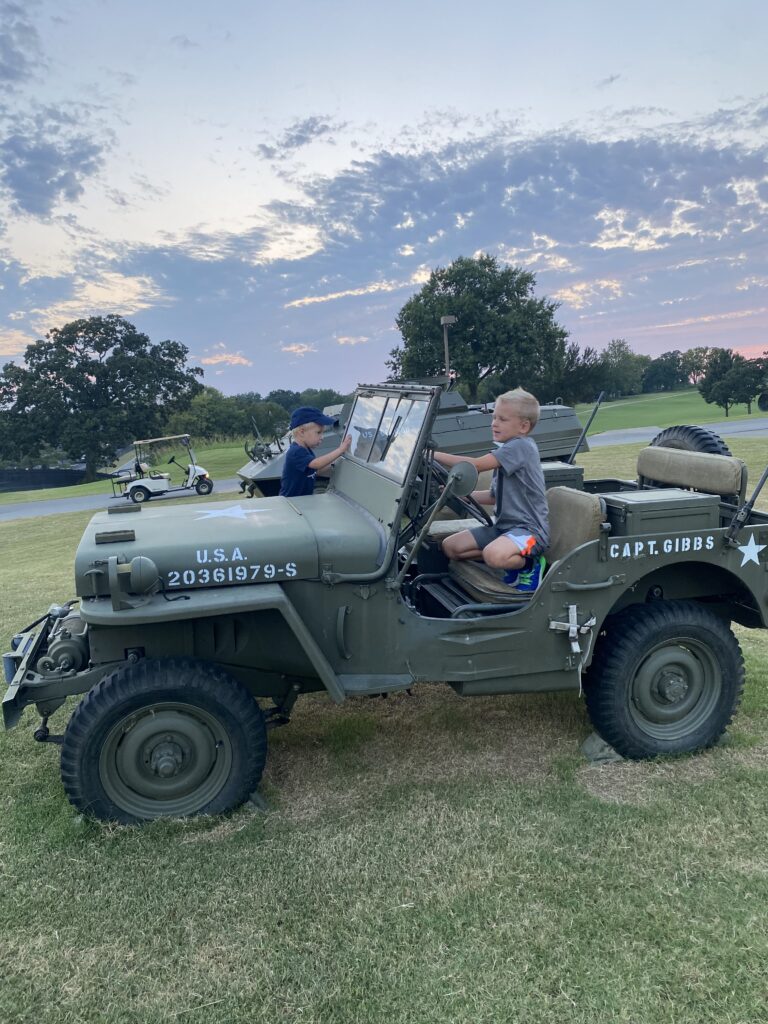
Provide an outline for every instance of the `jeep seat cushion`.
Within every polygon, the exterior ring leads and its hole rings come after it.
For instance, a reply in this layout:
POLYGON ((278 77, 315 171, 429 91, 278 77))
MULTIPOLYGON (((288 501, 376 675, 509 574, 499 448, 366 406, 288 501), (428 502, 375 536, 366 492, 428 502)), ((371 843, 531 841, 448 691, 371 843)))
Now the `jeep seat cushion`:
POLYGON ((711 494, 730 495, 738 494, 743 497, 746 490, 746 468, 743 461, 733 457, 689 451, 658 446, 651 446, 640 451, 637 463, 638 479, 689 488, 711 494))
POLYGON ((495 570, 481 562, 470 560, 450 561, 449 568, 450 576, 459 583, 471 600, 481 603, 492 603, 511 604, 527 601, 532 597, 530 593, 517 593, 507 584, 503 583, 504 570, 495 570))
POLYGON ((473 518, 463 519, 454 519, 435 520, 431 525, 429 531, 429 537, 440 540, 464 530, 469 530, 481 525, 479 521, 473 518))
POLYGON ((594 495, 587 492, 564 486, 555 486, 546 491, 549 510, 550 544, 545 556, 550 563, 557 561, 572 550, 588 542, 599 539, 601 526, 605 518, 605 506, 599 495, 594 495))

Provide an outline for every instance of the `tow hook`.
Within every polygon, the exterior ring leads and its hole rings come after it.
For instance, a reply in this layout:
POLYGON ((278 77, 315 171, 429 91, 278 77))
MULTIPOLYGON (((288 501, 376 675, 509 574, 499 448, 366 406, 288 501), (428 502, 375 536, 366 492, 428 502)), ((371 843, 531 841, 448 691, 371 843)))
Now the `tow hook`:
POLYGON ((33 731, 33 739, 38 742, 47 743, 52 743, 61 745, 65 736, 57 734, 50 734, 48 726, 48 716, 44 716, 41 720, 40 725, 33 731))

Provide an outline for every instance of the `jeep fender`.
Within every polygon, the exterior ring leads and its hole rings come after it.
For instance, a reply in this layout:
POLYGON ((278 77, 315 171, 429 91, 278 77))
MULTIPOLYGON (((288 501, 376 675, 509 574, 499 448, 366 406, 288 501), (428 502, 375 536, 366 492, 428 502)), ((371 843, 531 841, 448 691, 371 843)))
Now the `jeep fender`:
POLYGON ((333 700, 341 704, 345 699, 344 688, 321 649, 305 625, 283 588, 277 584, 260 583, 219 589, 193 589, 185 593, 185 600, 166 601, 162 594, 156 594, 140 606, 115 610, 107 598, 85 598, 80 601, 80 617, 89 624, 112 627, 175 621, 263 610, 276 610, 281 614, 333 700))

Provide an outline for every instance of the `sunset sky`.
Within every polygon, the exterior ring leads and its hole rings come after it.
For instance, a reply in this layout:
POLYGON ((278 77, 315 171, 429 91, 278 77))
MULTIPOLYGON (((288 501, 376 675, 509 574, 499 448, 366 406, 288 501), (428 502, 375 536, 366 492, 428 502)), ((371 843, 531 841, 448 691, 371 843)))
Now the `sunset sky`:
POLYGON ((386 376, 386 356, 400 339, 393 323, 398 310, 436 267, 483 250, 536 273, 536 292, 561 302, 558 318, 579 345, 601 348, 618 336, 649 355, 698 345, 723 345, 755 356, 768 349, 768 5, 759 2, 519 3, 509 0, 420 2, 201 0, 0 0, 0 361, 21 357, 27 344, 73 319, 107 313, 123 314, 153 339, 183 341, 210 384, 227 393, 329 386, 342 391, 386 376))

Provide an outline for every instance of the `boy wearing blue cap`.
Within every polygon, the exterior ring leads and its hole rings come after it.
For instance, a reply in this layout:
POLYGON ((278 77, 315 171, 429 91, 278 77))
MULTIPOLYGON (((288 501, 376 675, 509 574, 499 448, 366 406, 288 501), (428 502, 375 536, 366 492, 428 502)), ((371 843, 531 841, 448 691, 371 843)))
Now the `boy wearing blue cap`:
POLYGON ((286 455, 281 480, 280 495, 288 497, 312 495, 317 472, 328 467, 349 448, 352 440, 350 435, 346 436, 339 447, 324 455, 316 456, 312 448, 322 442, 324 426, 334 425, 337 421, 313 407, 300 407, 292 413, 290 423, 292 434, 292 442, 286 455))

